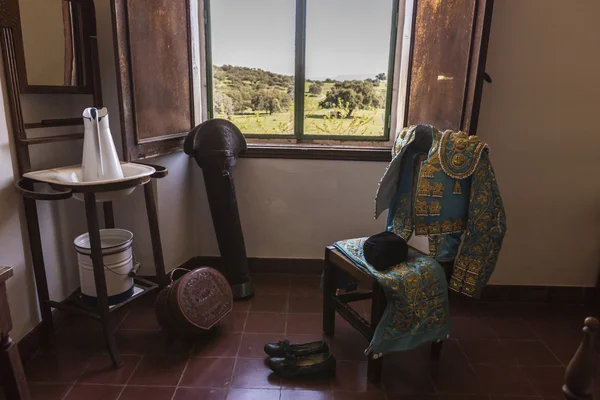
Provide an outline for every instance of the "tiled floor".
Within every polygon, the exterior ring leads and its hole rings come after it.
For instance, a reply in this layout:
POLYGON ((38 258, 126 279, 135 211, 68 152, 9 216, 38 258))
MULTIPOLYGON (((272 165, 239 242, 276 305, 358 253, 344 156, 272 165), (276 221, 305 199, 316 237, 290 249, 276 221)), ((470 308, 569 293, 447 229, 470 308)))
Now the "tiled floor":
MULTIPOLYGON (((57 336, 57 346, 55 352, 41 352, 25 364, 34 400, 136 400, 322 400, 343 399, 350 400, 393 399, 416 400, 496 400, 560 399, 565 366, 579 344, 583 319, 593 311, 577 306, 452 302, 453 337, 444 346, 439 364, 429 362, 429 346, 385 357, 383 384, 376 386, 366 381, 365 339, 338 317, 334 338, 327 339, 338 363, 335 379, 294 381, 276 378, 264 364, 263 345, 286 337, 297 343, 321 339, 321 294, 316 276, 255 274, 256 296, 252 301, 236 302, 234 311, 220 323, 218 331, 203 338, 168 342, 160 331, 153 314, 151 296, 139 299, 126 309, 116 311, 115 317, 119 323, 117 335, 125 366, 117 371, 112 368, 95 322, 72 318, 57 336)), ((357 310, 365 316, 369 314, 369 302, 357 303, 357 310)))

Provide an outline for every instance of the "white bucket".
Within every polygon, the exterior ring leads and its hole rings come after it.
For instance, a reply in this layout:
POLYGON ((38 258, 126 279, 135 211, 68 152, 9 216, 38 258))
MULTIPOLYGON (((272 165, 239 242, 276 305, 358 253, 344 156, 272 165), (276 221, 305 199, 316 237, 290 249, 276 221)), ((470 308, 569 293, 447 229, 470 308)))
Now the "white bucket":
MULTIPOLYGON (((133 278, 129 274, 133 267, 133 255, 132 250, 133 234, 129 231, 121 229, 101 229, 100 234, 102 251, 109 305, 118 304, 130 298, 134 291, 133 278)), ((85 233, 77 237, 74 242, 77 252, 81 289, 83 302, 89 305, 95 305, 97 300, 89 234, 85 233)))

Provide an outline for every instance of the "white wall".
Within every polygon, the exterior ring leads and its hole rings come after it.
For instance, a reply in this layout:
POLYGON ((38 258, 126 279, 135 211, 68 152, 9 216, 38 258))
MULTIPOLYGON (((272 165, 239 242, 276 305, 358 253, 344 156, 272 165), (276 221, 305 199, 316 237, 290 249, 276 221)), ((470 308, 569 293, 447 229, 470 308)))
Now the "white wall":
POLYGON ((600 2, 593 0, 566 1, 562 0, 530 0, 524 1, 500 0, 495 2, 487 69, 494 83, 485 86, 478 134, 491 145, 491 156, 498 178, 507 211, 508 231, 493 282, 505 284, 566 285, 594 286, 600 264, 600 157, 600 133, 597 120, 600 109, 600 25, 595 21, 600 12, 600 2))
MULTIPOLYGON (((241 159, 234 171, 236 190, 248 256, 253 257, 294 258, 323 258, 324 246, 342 239, 373 234, 383 230, 385 225, 385 215, 378 221, 374 221, 374 196, 379 180, 385 169, 386 163, 365 162, 262 159, 241 159)), ((199 221, 203 221, 199 235, 200 253, 204 255, 219 255, 204 189, 203 181, 198 179, 196 193, 200 192, 200 210, 199 221)))
MULTIPOLYGON (((21 199, 14 189, 14 167, 11 157, 11 148, 9 138, 9 127, 11 122, 7 120, 8 106, 4 101, 5 95, 4 92, 0 100, 0 129, 0 265, 13 267, 14 276, 6 282, 10 307, 13 312, 14 336, 19 338, 37 323, 37 313, 33 285, 33 275, 25 260, 24 241, 22 234, 21 207, 21 199)), ((3 93, 6 85, 1 81, 3 93)))

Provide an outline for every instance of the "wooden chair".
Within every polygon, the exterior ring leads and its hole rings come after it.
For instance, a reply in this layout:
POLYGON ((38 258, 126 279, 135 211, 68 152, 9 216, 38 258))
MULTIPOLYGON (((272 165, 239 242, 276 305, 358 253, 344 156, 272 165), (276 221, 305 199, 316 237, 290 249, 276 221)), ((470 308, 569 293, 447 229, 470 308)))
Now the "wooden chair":
MULTIPOLYGON (((385 294, 377 281, 355 266, 353 262, 337 249, 332 246, 326 247, 323 285, 324 294, 323 301, 323 332, 329 336, 333 336, 335 327, 335 313, 337 312, 366 338, 370 342, 373 337, 375 329, 380 321, 387 304, 385 294), (335 279, 340 270, 361 281, 370 281, 372 289, 370 292, 359 292, 343 294, 338 294, 335 279), (348 303, 367 299, 372 299, 371 318, 370 323, 361 317, 348 303)), ((383 357, 375 358, 369 355, 367 375, 370 382, 376 383, 381 379, 383 357)), ((431 356, 434 361, 439 359, 443 343, 442 341, 432 343, 431 356)), ((448 278, 452 263, 447 263, 443 265, 448 278)), ((411 247, 411 250, 424 254, 417 250, 411 247)))

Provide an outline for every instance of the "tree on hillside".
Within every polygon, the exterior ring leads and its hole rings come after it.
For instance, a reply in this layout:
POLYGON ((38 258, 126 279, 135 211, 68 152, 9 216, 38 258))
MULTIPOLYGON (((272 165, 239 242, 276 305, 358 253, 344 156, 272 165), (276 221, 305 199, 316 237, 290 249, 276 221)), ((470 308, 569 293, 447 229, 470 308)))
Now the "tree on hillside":
POLYGON ((224 92, 227 96, 231 98, 233 107, 233 112, 237 114, 238 113, 243 113, 247 109, 251 107, 251 102, 254 91, 248 86, 241 85, 234 87, 228 87, 224 92))
POLYGON ((360 109, 379 108, 382 103, 380 98, 376 92, 372 83, 365 81, 345 81, 337 83, 328 91, 324 100, 319 102, 319 106, 326 109, 339 107, 347 110, 346 118, 350 118, 355 109, 360 109))
POLYGON ((232 98, 227 95, 226 93, 216 92, 214 98, 214 110, 217 115, 226 115, 229 120, 234 112, 234 107, 232 98))
POLYGON ((261 89, 263 90, 256 91, 252 97, 251 104, 252 110, 257 111, 265 111, 272 115, 273 114, 288 111, 291 105, 291 100, 288 94, 280 90, 270 89, 261 89))
POLYGON ((385 81, 387 78, 385 73, 380 73, 376 75, 376 79, 379 81, 385 81))
POLYGON ((316 96, 320 95, 322 92, 323 87, 321 83, 319 82, 315 82, 309 85, 309 87, 308 92, 313 95, 316 96))

